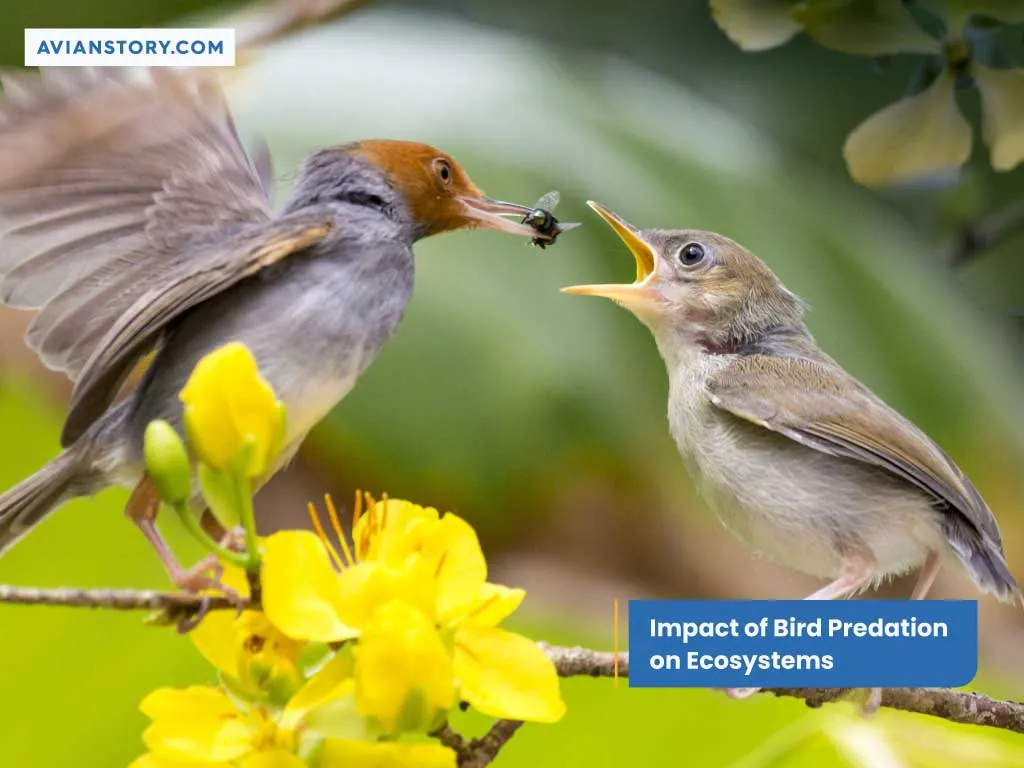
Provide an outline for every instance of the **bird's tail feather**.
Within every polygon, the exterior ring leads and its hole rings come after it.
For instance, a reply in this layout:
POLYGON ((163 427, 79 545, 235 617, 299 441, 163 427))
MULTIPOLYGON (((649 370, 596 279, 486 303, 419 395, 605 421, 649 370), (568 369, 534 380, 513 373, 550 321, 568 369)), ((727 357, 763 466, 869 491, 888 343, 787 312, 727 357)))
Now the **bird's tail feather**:
POLYGON ((81 485, 81 463, 77 452, 74 447, 66 450, 35 473, 17 485, 0 495, 0 553, 6 551, 64 501, 78 494, 77 490, 81 485))
POLYGON ((991 593, 1004 602, 1024 604, 1024 597, 1013 575, 1010 571, 1001 546, 983 534, 961 525, 947 526, 946 534, 953 549, 976 584, 982 591, 991 593))

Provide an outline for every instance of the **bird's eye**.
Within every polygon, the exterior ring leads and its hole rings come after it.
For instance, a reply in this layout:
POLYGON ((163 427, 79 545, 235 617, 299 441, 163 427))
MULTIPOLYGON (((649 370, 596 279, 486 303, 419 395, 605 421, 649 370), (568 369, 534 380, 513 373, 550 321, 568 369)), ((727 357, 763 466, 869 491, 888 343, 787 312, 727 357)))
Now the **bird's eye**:
POLYGON ((438 176, 444 184, 450 183, 452 176, 452 172, 449 163, 443 160, 436 160, 436 169, 438 176))
POLYGON ((694 242, 690 242, 683 246, 679 253, 679 259, 684 266, 695 266, 703 261, 706 253, 704 247, 698 243, 694 242))

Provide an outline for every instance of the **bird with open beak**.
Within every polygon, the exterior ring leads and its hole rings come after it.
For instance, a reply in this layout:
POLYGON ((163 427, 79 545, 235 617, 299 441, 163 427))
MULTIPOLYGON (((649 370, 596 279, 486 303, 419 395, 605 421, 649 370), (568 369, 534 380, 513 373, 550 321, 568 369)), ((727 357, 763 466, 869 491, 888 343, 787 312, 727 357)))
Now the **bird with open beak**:
POLYGON ((148 422, 162 418, 181 428, 180 392, 198 360, 232 340, 245 343, 287 410, 287 432, 281 458, 260 484, 292 458, 308 431, 346 395, 398 326, 413 288, 413 244, 422 238, 462 229, 489 229, 529 238, 544 237, 536 229, 503 216, 526 217, 532 208, 489 199, 450 155, 423 143, 386 140, 359 141, 315 152, 303 164, 289 199, 278 213, 270 205, 267 162, 253 162, 239 140, 222 93, 212 79, 190 74, 149 73, 141 79, 108 70, 61 69, 3 76, 5 100, 0 105, 0 300, 10 306, 37 311, 26 341, 48 367, 66 373, 75 383, 58 457, 0 497, 0 552, 7 549, 61 503, 117 484, 135 488, 127 512, 157 550, 175 584, 190 591, 211 586, 208 561, 185 570, 168 550, 155 525, 157 495, 144 473, 143 434, 148 422), (154 349, 156 353, 137 388, 115 405, 115 398, 131 370, 154 349))
MULTIPOLYGON (((601 205, 589 204, 633 252, 637 278, 632 284, 575 286, 563 289, 567 293, 608 297, 629 310, 651 330, 670 376, 668 419, 678 450, 698 486, 727 527, 759 553, 808 574, 831 580, 807 599, 848 598, 892 576, 920 570, 911 599, 924 599, 944 560, 958 561, 981 590, 1011 602, 1022 595, 1007 565, 996 520, 974 486, 938 445, 846 372, 819 348, 803 321, 804 306, 753 253, 726 237, 706 231, 638 229, 601 205)), ((867 701, 869 711, 881 702, 877 688, 867 701)), ((756 688, 729 691, 735 697, 750 695, 756 688)))

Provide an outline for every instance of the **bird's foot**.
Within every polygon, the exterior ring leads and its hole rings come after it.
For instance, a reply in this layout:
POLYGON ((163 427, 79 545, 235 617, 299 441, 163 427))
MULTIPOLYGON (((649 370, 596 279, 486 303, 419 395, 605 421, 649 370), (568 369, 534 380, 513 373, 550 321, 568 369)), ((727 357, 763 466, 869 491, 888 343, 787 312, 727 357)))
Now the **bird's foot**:
POLYGON ((863 714, 870 715, 876 712, 881 707, 882 693, 882 688, 871 688, 863 705, 862 710, 863 714))
POLYGON ((176 561, 166 563, 168 574, 175 585, 183 591, 195 594, 212 591, 220 593, 230 601, 240 607, 245 604, 245 600, 237 591, 223 583, 223 567, 216 556, 211 554, 205 557, 189 569, 184 568, 176 561))
POLYGON ((746 699, 759 692, 762 688, 725 688, 721 689, 729 699, 740 700, 746 699))
POLYGON ((219 541, 220 546, 238 553, 243 553, 246 551, 245 538, 245 529, 239 526, 230 531, 226 531, 219 541))

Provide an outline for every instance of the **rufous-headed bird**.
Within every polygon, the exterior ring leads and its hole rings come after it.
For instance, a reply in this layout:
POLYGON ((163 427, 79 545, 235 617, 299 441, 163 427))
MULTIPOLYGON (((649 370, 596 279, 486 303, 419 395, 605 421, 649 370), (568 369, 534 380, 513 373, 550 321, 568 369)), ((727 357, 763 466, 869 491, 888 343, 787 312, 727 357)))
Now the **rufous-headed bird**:
MULTIPOLYGON (((694 230, 638 229, 598 203, 588 203, 626 244, 636 261, 636 280, 630 284, 573 286, 563 289, 566 293, 607 297, 629 310, 651 330, 669 375, 668 417, 671 434, 696 485, 728 528, 759 553, 780 563, 831 581, 806 599, 836 599, 852 596, 890 577, 920 570, 912 599, 924 599, 944 560, 959 561, 979 589, 1005 600, 1019 599, 1022 593, 1008 567, 995 518, 971 482, 935 442, 873 394, 820 349, 803 321, 805 302, 788 290, 763 262, 740 244, 718 234, 694 230)), ((868 701, 869 709, 879 704, 877 689, 868 701)), ((755 689, 729 691, 739 698, 755 689)))
POLYGON ((39 311, 27 332, 27 342, 49 368, 66 373, 75 383, 58 457, 0 497, 0 551, 7 549, 61 503, 117 484, 135 488, 127 511, 159 553, 174 583, 188 590, 211 585, 205 565, 186 571, 166 548, 155 525, 156 497, 144 474, 142 435, 149 421, 162 418, 181 427, 180 392, 199 358, 232 340, 245 343, 287 410, 286 444, 274 472, 291 459, 308 431, 346 395, 399 324, 414 285, 413 243, 425 237, 462 229, 485 228, 536 239, 537 230, 501 216, 525 217, 532 208, 488 199, 451 156, 426 144, 387 140, 359 141, 315 152, 302 166, 290 197, 278 213, 270 207, 266 163, 254 164, 240 143, 221 90, 211 79, 186 74, 150 73, 141 79, 100 71, 58 70, 4 76, 5 101, 0 106, 0 300, 14 307, 39 311), (120 387, 141 357, 157 351, 138 387, 114 405, 120 387), (36 150, 36 160, 11 149, 36 150))

